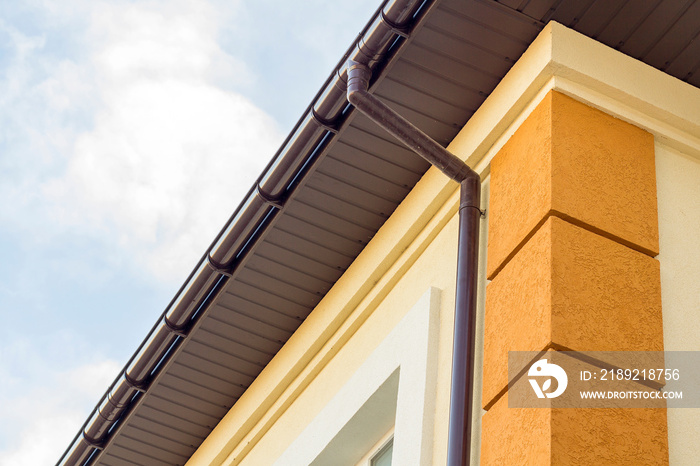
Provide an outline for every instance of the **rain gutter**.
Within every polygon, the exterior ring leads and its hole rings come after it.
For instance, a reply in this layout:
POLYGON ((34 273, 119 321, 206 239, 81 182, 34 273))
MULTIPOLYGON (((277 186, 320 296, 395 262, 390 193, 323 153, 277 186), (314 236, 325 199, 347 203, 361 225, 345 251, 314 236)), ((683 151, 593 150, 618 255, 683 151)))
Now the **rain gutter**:
POLYGON ((459 225, 452 370, 451 382, 447 466, 465 466, 469 464, 471 439, 472 407, 474 384, 475 329, 479 234, 481 180, 478 174, 457 157, 369 92, 372 71, 367 65, 350 60, 347 67, 347 99, 354 107, 428 162, 435 166, 451 179, 460 183, 459 225))
POLYGON ((236 210, 129 361, 101 399, 56 465, 82 465, 94 463, 128 416, 151 387, 159 372, 178 351, 180 346, 237 269, 257 241, 284 207, 287 200, 318 160, 352 111, 346 99, 347 72, 344 65, 348 59, 363 64, 378 77, 436 0, 385 0, 337 65, 336 70, 327 80, 243 202, 236 210))

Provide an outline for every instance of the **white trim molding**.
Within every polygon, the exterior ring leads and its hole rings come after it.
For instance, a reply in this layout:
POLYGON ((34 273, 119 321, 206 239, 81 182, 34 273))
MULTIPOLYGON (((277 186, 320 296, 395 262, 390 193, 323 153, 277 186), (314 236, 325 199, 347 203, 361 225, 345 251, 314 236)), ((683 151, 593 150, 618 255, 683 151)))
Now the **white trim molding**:
POLYGON ((439 290, 431 287, 417 302, 333 398, 277 460, 274 464, 288 466, 355 464, 394 426, 394 442, 393 463, 404 465, 430 465, 432 458, 433 431, 436 391, 437 354, 439 330, 439 290))

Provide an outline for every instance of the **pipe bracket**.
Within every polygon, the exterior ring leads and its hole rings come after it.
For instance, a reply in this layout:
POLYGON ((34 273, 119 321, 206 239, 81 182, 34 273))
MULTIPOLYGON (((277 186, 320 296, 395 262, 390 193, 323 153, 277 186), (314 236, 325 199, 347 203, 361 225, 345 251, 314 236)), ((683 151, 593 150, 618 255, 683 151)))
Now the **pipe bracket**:
POLYGON ((480 208, 473 205, 464 205, 459 207, 459 210, 461 210, 469 208, 476 209, 479 213, 481 218, 485 218, 486 216, 486 211, 481 209, 480 208))

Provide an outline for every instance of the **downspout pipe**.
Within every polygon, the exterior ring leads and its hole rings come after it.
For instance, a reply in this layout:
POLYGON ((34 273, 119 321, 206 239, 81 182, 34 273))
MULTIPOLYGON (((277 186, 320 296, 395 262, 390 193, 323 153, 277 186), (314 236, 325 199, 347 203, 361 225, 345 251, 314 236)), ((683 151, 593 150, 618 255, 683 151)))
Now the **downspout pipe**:
POLYGON ((479 234, 481 181, 479 175, 457 157, 369 92, 371 69, 365 65, 351 60, 347 66, 347 100, 359 111, 460 185, 459 224, 453 348, 447 466, 465 466, 469 464, 471 441, 472 405, 474 386, 473 374, 474 370, 476 303, 479 234))

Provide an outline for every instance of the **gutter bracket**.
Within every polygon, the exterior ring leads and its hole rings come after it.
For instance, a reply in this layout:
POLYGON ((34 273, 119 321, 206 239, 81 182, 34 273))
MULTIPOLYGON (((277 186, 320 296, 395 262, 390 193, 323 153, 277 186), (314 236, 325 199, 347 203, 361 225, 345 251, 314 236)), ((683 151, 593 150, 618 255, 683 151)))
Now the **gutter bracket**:
POLYGON ((385 23, 393 33, 406 39, 410 38, 410 35, 407 28, 398 25, 387 18, 383 10, 381 10, 380 15, 381 21, 385 23))
POLYGON ((256 194, 267 204, 277 209, 281 210, 284 206, 284 200, 283 196, 277 197, 272 196, 265 192, 259 184, 256 184, 256 194))
POLYGON ((147 390, 150 384, 145 382, 138 382, 131 377, 125 370, 123 374, 124 379, 128 385, 136 390, 141 393, 146 393, 147 390))
POLYGON ((206 257, 207 264, 210 269, 219 274, 226 276, 230 278, 232 277, 232 267, 227 267, 217 261, 211 257, 211 252, 206 257))
POLYGON ((323 118, 317 113, 315 109, 311 108, 311 116, 313 119, 320 127, 333 134, 338 134, 338 128, 329 121, 323 118))
POLYGON ((106 447, 106 443, 103 439, 103 441, 98 441, 91 437, 84 431, 83 430, 82 434, 84 441, 89 445, 94 448, 99 450, 103 450, 106 447))
POLYGON ((188 324, 181 326, 176 325, 170 322, 170 321, 166 315, 163 319, 164 324, 169 332, 184 338, 188 336, 190 328, 188 324))

